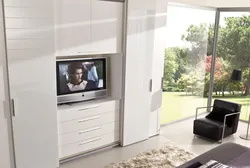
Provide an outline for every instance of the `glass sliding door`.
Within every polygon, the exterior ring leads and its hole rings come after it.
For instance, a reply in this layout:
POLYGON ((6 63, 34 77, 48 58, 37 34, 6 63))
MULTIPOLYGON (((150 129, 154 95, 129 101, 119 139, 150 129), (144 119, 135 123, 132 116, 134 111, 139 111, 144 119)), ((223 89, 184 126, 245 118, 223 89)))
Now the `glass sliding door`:
POLYGON ((161 124, 165 124, 196 115, 195 114, 195 108, 202 106, 207 106, 207 99, 209 88, 209 83, 213 41, 213 35, 215 16, 215 10, 204 8, 195 8, 173 4, 168 4, 167 30, 167 37, 165 37, 167 40, 165 52, 165 57, 163 89, 163 97, 161 113, 161 124))
POLYGON ((248 108, 250 101, 249 91, 250 85, 250 12, 238 12, 234 11, 224 11, 220 12, 220 17, 218 35, 218 39, 216 59, 214 72, 214 76, 213 99, 220 99, 234 102, 242 104, 242 111, 240 117, 243 120, 248 120, 248 108), (232 81, 230 80, 233 69, 238 69, 243 71, 243 82, 238 82, 232 81))

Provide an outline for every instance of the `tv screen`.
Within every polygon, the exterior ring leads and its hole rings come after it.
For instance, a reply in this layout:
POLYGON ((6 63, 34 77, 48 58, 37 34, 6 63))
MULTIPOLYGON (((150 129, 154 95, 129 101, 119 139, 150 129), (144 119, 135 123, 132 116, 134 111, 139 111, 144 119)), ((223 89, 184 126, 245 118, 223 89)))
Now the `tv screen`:
POLYGON ((106 89, 106 59, 104 58, 100 58, 96 59, 76 59, 58 60, 56 64, 57 70, 57 95, 63 95, 75 93, 92 91, 97 90, 101 90, 106 89))

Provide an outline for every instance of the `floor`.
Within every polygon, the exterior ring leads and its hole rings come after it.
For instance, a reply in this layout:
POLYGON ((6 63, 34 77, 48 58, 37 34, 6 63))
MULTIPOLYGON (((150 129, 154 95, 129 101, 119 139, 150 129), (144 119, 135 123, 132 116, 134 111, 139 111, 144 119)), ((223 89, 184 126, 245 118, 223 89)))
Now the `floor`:
POLYGON ((60 168, 103 168, 110 163, 117 162, 124 160, 126 160, 140 153, 145 151, 150 150, 161 147, 162 146, 166 143, 169 142, 164 136, 156 136, 146 141, 140 142, 136 144, 125 147, 117 147, 103 151, 81 158, 75 160, 70 162, 65 163, 60 166, 60 168))
MULTIPOLYGON (((221 145, 217 142, 212 142, 205 139, 197 138, 199 137, 194 137, 192 132, 193 122, 193 118, 187 120, 185 120, 171 124, 165 126, 161 128, 161 135, 165 137, 167 139, 176 144, 180 147, 187 150, 188 151, 194 153, 198 155, 203 153, 219 145, 221 145)), ((240 122, 239 124, 237 133, 224 139, 223 143, 230 142, 234 142, 240 144, 244 146, 250 147, 250 140, 248 141, 241 139, 239 136, 246 133, 247 129, 247 124, 243 122, 240 122)))
MULTIPOLYGON (((184 149, 190 152, 194 153, 198 155, 203 153, 221 144, 216 142, 206 141, 208 140, 198 138, 193 136, 192 131, 192 123, 193 119, 189 119, 170 124, 165 126, 161 128, 161 135, 153 137, 145 141, 134 144, 127 147, 117 147, 109 149, 87 156, 62 164, 59 168, 102 168, 106 165, 113 162, 117 162, 128 159, 142 152, 160 147, 171 142, 184 149)), ((230 138, 225 138, 223 143, 230 142, 234 142, 246 146, 250 147, 250 141, 246 141, 239 138, 239 134, 243 134, 246 132, 247 124, 240 122, 238 131, 235 135, 228 137, 230 138)))

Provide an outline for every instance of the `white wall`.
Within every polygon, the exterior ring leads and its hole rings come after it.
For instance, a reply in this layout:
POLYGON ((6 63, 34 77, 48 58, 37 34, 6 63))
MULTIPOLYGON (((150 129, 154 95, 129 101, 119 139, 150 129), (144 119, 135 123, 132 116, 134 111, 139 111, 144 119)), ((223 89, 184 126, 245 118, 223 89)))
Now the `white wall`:
POLYGON ((194 5, 202 6, 215 7, 250 7, 250 1, 248 0, 166 0, 166 2, 174 2, 187 4, 194 5))

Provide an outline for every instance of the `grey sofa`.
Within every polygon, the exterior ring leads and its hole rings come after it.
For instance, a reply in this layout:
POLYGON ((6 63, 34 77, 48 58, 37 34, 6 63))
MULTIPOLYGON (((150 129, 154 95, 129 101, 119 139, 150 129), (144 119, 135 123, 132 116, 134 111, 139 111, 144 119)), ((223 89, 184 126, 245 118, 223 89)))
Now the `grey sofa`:
POLYGON ((199 162, 202 164, 204 164, 211 160, 215 160, 219 162, 230 166, 239 168, 243 167, 246 168, 250 168, 250 148, 245 147, 238 144, 232 143, 225 143, 203 154, 184 164, 178 167, 179 168, 186 168, 193 167, 191 166, 198 162, 199 162))

